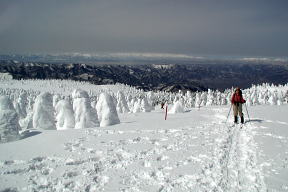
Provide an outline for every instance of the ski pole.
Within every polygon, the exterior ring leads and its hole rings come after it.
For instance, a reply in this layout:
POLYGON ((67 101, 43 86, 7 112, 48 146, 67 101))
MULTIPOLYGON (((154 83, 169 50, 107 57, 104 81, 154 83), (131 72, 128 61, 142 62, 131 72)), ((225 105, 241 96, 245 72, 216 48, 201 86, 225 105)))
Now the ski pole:
POLYGON ((167 120, 167 115, 168 109, 168 105, 166 105, 165 114, 165 120, 167 120))
POLYGON ((227 123, 228 119, 229 116, 231 111, 232 105, 231 103, 230 107, 229 112, 226 119, 225 124, 227 123))
POLYGON ((250 118, 249 114, 246 103, 245 102, 246 111, 248 116, 249 121, 250 123, 250 118))

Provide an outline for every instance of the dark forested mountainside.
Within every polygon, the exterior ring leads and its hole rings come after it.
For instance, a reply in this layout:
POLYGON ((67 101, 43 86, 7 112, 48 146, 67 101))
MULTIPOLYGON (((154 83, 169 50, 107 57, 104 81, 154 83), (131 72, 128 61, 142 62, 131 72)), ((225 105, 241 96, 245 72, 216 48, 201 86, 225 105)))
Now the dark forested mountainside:
POLYGON ((163 90, 167 91, 190 90, 194 91, 207 90, 208 88, 221 90, 235 86, 239 86, 243 88, 249 87, 253 84, 266 83, 283 84, 288 82, 288 65, 252 64, 174 64, 164 65, 158 64, 136 65, 101 65, 95 66, 83 64, 60 64, 15 62, 6 60, 0 62, 0 72, 6 72, 11 73, 14 79, 66 79, 86 81, 96 84, 106 84, 121 83, 130 85, 147 90, 163 90))

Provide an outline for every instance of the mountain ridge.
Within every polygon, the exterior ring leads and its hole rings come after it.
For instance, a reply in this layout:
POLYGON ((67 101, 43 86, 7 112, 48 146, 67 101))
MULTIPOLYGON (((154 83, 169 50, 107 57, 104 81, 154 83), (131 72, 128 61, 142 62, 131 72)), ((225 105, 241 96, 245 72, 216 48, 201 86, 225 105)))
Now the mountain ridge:
POLYGON ((284 84, 288 82, 288 65, 258 64, 236 63, 230 64, 224 64, 220 63, 216 64, 155 64, 122 65, 118 64, 108 65, 95 65, 79 63, 68 64, 64 63, 56 64, 40 62, 33 63, 31 62, 17 62, 10 60, 2 60, 0 63, 0 73, 8 72, 16 79, 68 79, 82 81, 88 81, 95 84, 111 84, 120 83, 129 85, 146 90, 153 90, 170 91, 175 92, 180 90, 203 91, 208 89, 217 89, 222 90, 236 86, 246 88, 254 84, 269 83, 280 84, 284 84))

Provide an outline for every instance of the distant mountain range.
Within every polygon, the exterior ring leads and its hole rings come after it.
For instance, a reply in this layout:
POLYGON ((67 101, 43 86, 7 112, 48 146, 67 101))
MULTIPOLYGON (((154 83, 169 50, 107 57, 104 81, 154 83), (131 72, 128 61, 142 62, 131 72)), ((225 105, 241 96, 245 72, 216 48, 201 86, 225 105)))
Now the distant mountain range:
POLYGON ((8 72, 16 79, 68 79, 85 81, 89 81, 95 84, 106 84, 121 83, 131 85, 146 90, 176 91, 180 90, 203 91, 209 88, 222 90, 234 86, 239 86, 245 88, 249 87, 253 84, 267 83, 282 84, 288 83, 288 62, 284 59, 255 58, 229 59, 221 59, 215 60, 198 57, 191 57, 183 55, 137 55, 132 57, 131 55, 121 55, 117 57, 102 57, 100 58, 85 56, 90 59, 85 61, 84 56, 67 56, 63 57, 51 56, 13 56, 3 55, 0 58, 0 72, 8 72))

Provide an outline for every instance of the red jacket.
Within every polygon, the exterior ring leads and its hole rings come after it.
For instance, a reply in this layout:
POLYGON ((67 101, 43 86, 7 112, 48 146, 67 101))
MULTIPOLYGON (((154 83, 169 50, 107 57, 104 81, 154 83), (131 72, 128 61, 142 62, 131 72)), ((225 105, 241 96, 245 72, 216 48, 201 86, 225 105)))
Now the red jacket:
POLYGON ((247 102, 243 99, 242 95, 238 94, 238 95, 235 93, 234 93, 231 100, 232 104, 239 103, 244 103, 247 102))

